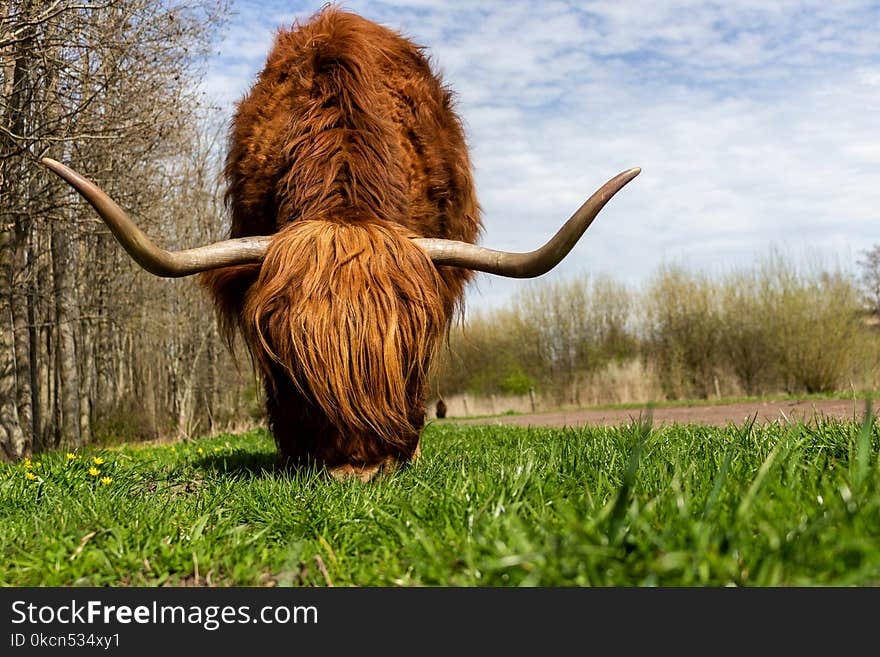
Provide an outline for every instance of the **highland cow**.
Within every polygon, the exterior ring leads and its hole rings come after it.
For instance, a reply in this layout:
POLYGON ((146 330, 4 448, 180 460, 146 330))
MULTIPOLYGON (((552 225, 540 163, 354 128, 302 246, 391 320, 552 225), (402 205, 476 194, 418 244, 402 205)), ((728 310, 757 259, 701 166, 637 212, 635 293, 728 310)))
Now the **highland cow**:
POLYGON ((93 205, 131 256, 152 274, 171 277, 197 274, 214 299, 228 338, 240 331, 253 355, 265 385, 269 423, 280 454, 293 464, 316 463, 338 476, 372 477, 376 472, 408 463, 418 454, 425 415, 428 364, 461 304, 464 287, 475 271, 522 278, 541 275, 556 265, 569 251, 610 197, 640 172, 636 168, 621 173, 596 192, 544 247, 529 253, 503 253, 475 245, 482 225, 465 138, 451 95, 419 47, 396 32, 331 6, 304 23, 279 32, 258 81, 239 103, 231 127, 225 172, 232 230, 227 241, 174 253, 156 247, 100 189, 63 165, 47 158, 43 161, 93 205))

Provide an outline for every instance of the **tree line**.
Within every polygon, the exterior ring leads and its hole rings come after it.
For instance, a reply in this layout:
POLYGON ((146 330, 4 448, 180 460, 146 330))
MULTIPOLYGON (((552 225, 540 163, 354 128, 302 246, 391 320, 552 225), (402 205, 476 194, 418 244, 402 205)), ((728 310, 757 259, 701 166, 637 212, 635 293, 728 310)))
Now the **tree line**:
POLYGON ((150 0, 9 0, 0 7, 0 319, 0 454, 8 460, 42 449, 73 448, 111 435, 133 438, 206 430, 246 414, 255 392, 250 372, 236 369, 218 337, 209 304, 194 280, 158 280, 134 266, 88 205, 38 163, 46 155, 74 167, 106 190, 162 245, 174 249, 224 238, 226 225, 217 186, 222 127, 210 127, 216 113, 197 90, 208 50, 228 11, 222 0, 177 0, 161 3, 150 0))
POLYGON ((467 324, 455 328, 434 372, 433 390, 439 398, 465 393, 476 396, 539 394, 559 404, 580 404, 582 388, 611 365, 638 361, 639 375, 652 377, 662 399, 685 399, 781 393, 799 394, 874 390, 880 381, 880 244, 865 252, 858 277, 817 261, 798 262, 773 250, 752 266, 713 275, 678 265, 661 265, 639 291, 607 277, 585 275, 553 282, 534 281, 501 309, 473 314, 467 324))

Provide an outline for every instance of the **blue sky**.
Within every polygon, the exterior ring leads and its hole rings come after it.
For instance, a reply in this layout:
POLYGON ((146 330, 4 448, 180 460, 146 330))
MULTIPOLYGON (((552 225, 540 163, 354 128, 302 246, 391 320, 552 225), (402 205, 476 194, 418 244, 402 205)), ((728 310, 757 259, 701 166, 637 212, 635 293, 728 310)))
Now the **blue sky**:
MULTIPOLYGON (((606 274, 639 288, 661 264, 677 263, 716 273, 753 263, 774 249, 799 261, 815 260, 854 271, 861 252, 880 241, 880 3, 842 0, 814 2, 732 0, 724 2, 647 1, 531 2, 442 2, 435 0, 363 1, 339 3, 344 7, 400 31, 428 49, 435 66, 455 92, 468 137, 485 228, 482 245, 523 252, 539 246, 604 181, 628 167, 641 166, 644 171, 609 203, 566 260, 538 281, 589 273, 606 274)), ((234 103, 249 87, 268 53, 274 30, 315 13, 324 2, 232 1, 233 14, 210 63, 203 87, 230 117, 234 103)), ((525 282, 480 275, 467 293, 470 310, 502 306, 525 282)))

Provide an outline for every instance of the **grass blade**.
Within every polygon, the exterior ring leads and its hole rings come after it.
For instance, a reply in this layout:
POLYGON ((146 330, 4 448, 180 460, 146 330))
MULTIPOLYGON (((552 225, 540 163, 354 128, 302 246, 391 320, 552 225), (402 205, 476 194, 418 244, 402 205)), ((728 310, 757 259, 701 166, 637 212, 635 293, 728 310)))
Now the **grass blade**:
POLYGON ((702 519, 706 520, 713 509, 725 481, 729 467, 733 457, 737 443, 742 441, 750 435, 757 417, 757 412, 747 424, 743 425, 742 431, 737 437, 739 441, 736 440, 732 441, 726 452, 725 458, 719 471, 714 481, 713 486, 702 515, 702 519))
POLYGON ((854 490, 859 490, 869 474, 872 439, 873 419, 871 399, 868 397, 865 402, 865 412, 863 421, 859 433, 855 458, 855 471, 853 479, 854 490))
POLYGON ((643 450, 652 429, 652 416, 649 408, 647 413, 633 428, 638 431, 637 441, 630 455, 624 474, 624 478, 609 516, 609 535, 614 543, 618 540, 626 510, 630 502, 630 495, 634 486, 643 450))

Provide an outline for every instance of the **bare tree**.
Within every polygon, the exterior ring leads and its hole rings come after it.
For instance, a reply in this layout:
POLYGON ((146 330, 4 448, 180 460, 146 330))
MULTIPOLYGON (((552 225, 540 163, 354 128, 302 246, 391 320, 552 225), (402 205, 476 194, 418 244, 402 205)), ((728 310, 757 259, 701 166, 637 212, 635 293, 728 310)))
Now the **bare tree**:
POLYGON ((880 319, 880 243, 867 250, 863 251, 863 258, 857 261, 861 268, 860 282, 862 287, 863 298, 866 308, 875 318, 880 319))
MULTIPOLYGON (((226 10, 225 0, 181 0, 159 3, 148 0, 8 0, 0 9, 0 278, 0 446, 6 459, 60 444, 75 446, 89 440, 96 423, 117 432, 120 424, 112 416, 125 406, 137 410, 136 395, 152 385, 151 398, 164 401, 172 375, 160 375, 156 362, 166 362, 164 350, 177 325, 196 326, 193 304, 179 304, 175 316, 161 283, 136 273, 87 205, 37 163, 44 153, 69 162, 102 184, 144 220, 145 226, 169 233, 171 239, 187 239, 176 227, 189 224, 194 207, 180 203, 174 216, 158 216, 159 200, 188 194, 184 168, 173 163, 205 155, 197 129, 208 113, 196 87, 207 47, 226 10)), ((172 425, 177 408, 171 398, 168 406, 157 405, 172 425)), ((190 366, 191 400, 203 372, 190 366)), ((212 344, 201 352, 217 353, 212 344)))

